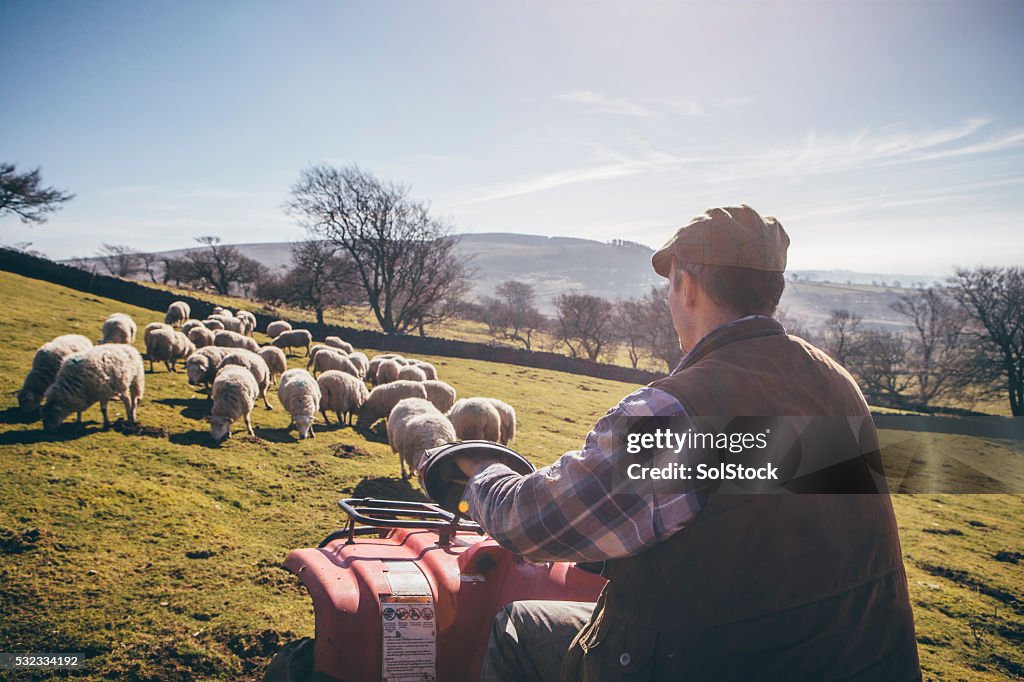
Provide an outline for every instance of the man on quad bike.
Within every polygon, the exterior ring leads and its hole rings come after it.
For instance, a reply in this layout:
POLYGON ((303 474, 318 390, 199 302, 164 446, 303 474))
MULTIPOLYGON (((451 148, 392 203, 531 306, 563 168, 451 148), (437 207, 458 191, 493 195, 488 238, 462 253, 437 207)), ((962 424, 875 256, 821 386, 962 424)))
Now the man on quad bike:
POLYGON ((522 476, 496 460, 465 457, 455 460, 469 479, 465 493, 470 515, 501 545, 534 561, 604 562, 605 588, 596 604, 538 601, 509 603, 495 618, 482 674, 484 680, 831 680, 896 682, 921 679, 914 628, 896 524, 881 469, 878 443, 867 405, 851 375, 820 349, 788 333, 772 317, 782 293, 789 237, 779 222, 744 205, 711 209, 679 230, 652 258, 655 272, 669 279, 669 305, 684 357, 673 373, 627 396, 597 423, 580 450, 566 453, 550 466, 522 476), (625 452, 625 443, 654 442, 630 435, 679 418, 717 429, 717 435, 772 438, 771 429, 788 432, 790 440, 774 448, 793 477, 784 485, 740 485, 727 494, 721 478, 681 483, 626 475, 649 454, 660 467, 671 462, 676 471, 713 470, 720 462, 706 446, 648 447, 640 457, 625 452))

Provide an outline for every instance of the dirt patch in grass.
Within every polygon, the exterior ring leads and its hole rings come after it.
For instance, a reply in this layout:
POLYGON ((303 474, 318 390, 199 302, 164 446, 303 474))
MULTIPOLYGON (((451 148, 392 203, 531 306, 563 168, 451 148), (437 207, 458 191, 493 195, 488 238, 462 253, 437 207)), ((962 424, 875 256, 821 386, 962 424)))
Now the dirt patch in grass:
POLYGON ((349 459, 357 457, 368 457, 372 454, 364 448, 357 445, 346 443, 338 443, 332 445, 330 449, 333 456, 343 459, 349 459))
POLYGON ((1015 551, 1010 551, 1002 550, 1004 551, 999 551, 994 554, 994 560, 1006 563, 1018 564, 1022 558, 1024 560, 1024 553, 1015 551))
POLYGON ((1024 613, 1024 606, 1017 596, 1005 590, 993 587, 981 580, 970 575, 967 571, 954 569, 922 561, 916 561, 917 566, 926 572, 932 575, 945 578, 986 595, 1010 607, 1018 613, 1024 613))
POLYGON ((964 535, 963 531, 953 528, 947 529, 929 528, 925 528, 922 532, 939 535, 962 536, 964 535))
MULTIPOLYGON (((354 497, 363 498, 390 499, 421 502, 430 500, 418 489, 413 488, 409 482, 400 478, 388 478, 363 479, 350 493, 354 497)), ((348 493, 348 489, 341 491, 348 493)))
POLYGON ((15 531, 8 529, 0 529, 0 554, 18 554, 35 548, 38 544, 45 536, 45 532, 37 528, 32 528, 21 531, 15 531))
POLYGON ((166 428, 152 426, 148 426, 137 423, 132 423, 128 422, 122 418, 117 420, 113 424, 113 429, 118 432, 126 435, 151 437, 158 438, 167 438, 169 434, 166 428))

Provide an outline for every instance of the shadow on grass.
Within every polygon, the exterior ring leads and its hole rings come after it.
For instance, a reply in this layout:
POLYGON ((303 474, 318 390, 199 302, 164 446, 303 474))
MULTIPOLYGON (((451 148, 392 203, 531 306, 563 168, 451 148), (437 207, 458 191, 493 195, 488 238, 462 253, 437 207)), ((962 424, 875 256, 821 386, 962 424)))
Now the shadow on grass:
POLYGON ((390 499, 419 502, 430 501, 418 488, 413 488, 409 481, 396 477, 382 477, 378 478, 362 479, 351 491, 351 496, 361 498, 390 499))
POLYGON ((218 448, 221 444, 214 440, 209 430, 193 430, 185 432, 170 434, 167 439, 172 443, 179 445, 196 445, 212 449, 218 448))
POLYGON ((61 442, 74 440, 93 433, 104 431, 101 426, 93 422, 84 422, 80 424, 73 422, 61 424, 56 432, 49 432, 42 429, 27 431, 12 431, 0 435, 0 445, 27 444, 36 444, 46 442, 61 442))
MULTIPOLYGON (((294 443, 299 442, 298 433, 293 427, 287 428, 258 428, 254 427, 257 437, 265 441, 275 443, 294 443)), ((323 427, 319 425, 314 425, 314 429, 318 432, 323 432, 323 427)))
POLYGON ((380 420, 368 428, 356 426, 352 427, 368 441, 388 444, 387 424, 385 420, 380 420))
POLYGON ((0 423, 9 424, 26 424, 31 423, 40 419, 40 412, 38 408, 27 413, 22 411, 19 407, 16 406, 0 411, 0 423))
POLYGON ((205 397, 199 398, 169 398, 159 399, 154 402, 172 407, 182 407, 180 414, 184 417, 196 420, 203 419, 210 414, 211 401, 205 397))

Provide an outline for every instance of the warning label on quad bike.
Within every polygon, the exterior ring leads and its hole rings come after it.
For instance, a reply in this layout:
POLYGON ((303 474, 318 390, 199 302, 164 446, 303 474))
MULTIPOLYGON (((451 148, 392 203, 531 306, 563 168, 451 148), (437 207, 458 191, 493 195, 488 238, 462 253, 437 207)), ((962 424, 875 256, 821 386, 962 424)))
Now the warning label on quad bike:
POLYGON ((435 609, 429 585, 426 579, 416 566, 410 562, 384 562, 386 566, 385 576, 392 587, 393 594, 380 594, 382 628, 382 682, 436 682, 436 632, 435 609))

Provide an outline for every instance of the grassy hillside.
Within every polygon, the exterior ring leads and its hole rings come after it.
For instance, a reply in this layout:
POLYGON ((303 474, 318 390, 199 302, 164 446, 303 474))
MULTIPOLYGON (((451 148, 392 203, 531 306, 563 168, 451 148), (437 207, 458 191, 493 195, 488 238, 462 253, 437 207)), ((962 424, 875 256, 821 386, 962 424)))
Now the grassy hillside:
MULTIPOLYGON (((85 679, 189 680, 194 679, 259 679, 269 656, 286 640, 314 632, 310 600, 279 563, 291 548, 312 546, 341 523, 335 500, 351 494, 415 496, 419 492, 398 478, 398 462, 381 435, 360 433, 348 427, 318 425, 317 439, 298 442, 274 396, 274 410, 255 409, 256 438, 235 436, 218 448, 208 436, 206 397, 188 386, 183 374, 148 373, 140 430, 100 430, 98 406, 86 411, 84 429, 67 422, 56 435, 44 434, 38 422, 24 424, 16 412, 14 398, 36 347, 59 333, 78 332, 97 339, 102 320, 113 311, 129 312, 141 326, 163 315, 0 271, 0 300, 4 300, 7 345, 0 357, 0 417, 0 652, 83 652, 89 657, 85 679)), ((927 678, 939 680, 1000 680, 1022 672, 1022 579, 1019 565, 1024 497, 1007 495, 905 495, 895 497, 927 678)), ((515 447, 541 465, 566 450, 577 447, 589 426, 634 386, 550 371, 427 356, 461 395, 494 395, 516 405, 521 419, 515 447)), ((1021 444, 931 435, 932 451, 993 447, 1005 459, 1023 455, 1021 444)), ((884 432, 887 442, 906 439, 907 434, 884 432)), ((111 403, 111 419, 124 416, 119 403, 111 403)), ((291 357, 290 366, 304 366, 304 360, 291 357)))

